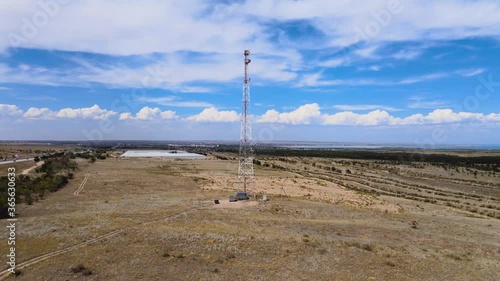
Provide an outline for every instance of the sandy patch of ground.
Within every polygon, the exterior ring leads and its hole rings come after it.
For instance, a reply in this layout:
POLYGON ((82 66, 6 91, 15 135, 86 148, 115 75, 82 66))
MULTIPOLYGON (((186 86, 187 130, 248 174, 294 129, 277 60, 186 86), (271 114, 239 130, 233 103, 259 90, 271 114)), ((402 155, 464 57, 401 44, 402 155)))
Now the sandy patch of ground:
MULTIPOLYGON (((263 194, 278 196, 285 196, 306 198, 324 202, 329 202, 349 206, 361 207, 371 209, 396 213, 400 211, 400 207, 394 204, 377 197, 365 194, 360 194, 344 188, 334 183, 317 179, 310 179, 298 176, 295 178, 291 178, 275 176, 257 176, 252 189, 248 192, 250 197, 254 195, 258 198, 262 198, 263 194)), ((219 172, 206 172, 205 171, 189 175, 195 178, 201 179, 201 188, 208 190, 226 191, 232 192, 236 190, 238 186, 238 180, 236 176, 230 173, 219 172)))

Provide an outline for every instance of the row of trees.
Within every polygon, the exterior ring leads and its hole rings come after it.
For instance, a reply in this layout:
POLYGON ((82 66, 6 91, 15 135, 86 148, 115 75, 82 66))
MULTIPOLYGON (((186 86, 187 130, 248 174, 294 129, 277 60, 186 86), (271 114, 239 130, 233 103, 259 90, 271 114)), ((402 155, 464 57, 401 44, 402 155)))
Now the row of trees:
POLYGON ((90 159, 88 160, 92 163, 96 161, 97 160, 105 160, 107 157, 107 150, 103 149, 100 149, 90 152, 74 153, 69 156, 73 159, 78 158, 90 159))
MULTIPOLYGON (((19 175, 16 177, 15 184, 16 189, 15 200, 16 204, 23 203, 32 204, 40 199, 42 199, 48 194, 56 191, 64 187, 73 177, 73 173, 77 168, 76 162, 72 161, 68 156, 62 155, 63 156, 52 157, 48 157, 42 166, 36 169, 37 174, 32 177, 25 175, 19 175)), ((0 218, 6 218, 8 214, 7 212, 8 208, 8 177, 2 176, 0 178, 0 218)))
MULTIPOLYGON (((500 156, 460 156, 444 154, 426 154, 417 152, 383 151, 349 150, 295 149, 269 148, 255 149, 256 153, 260 156, 289 157, 308 157, 331 158, 356 159, 383 161, 383 163, 395 165, 402 164, 414 164, 419 163, 423 164, 427 163, 433 165, 454 169, 457 167, 465 167, 485 171, 500 172, 500 156)), ((218 148, 222 151, 231 151, 230 147, 218 148)))

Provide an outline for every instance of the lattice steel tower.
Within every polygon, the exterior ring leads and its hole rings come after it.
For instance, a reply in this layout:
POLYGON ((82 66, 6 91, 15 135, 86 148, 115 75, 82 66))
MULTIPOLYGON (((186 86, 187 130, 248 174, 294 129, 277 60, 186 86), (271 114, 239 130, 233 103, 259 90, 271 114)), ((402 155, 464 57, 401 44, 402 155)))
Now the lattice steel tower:
POLYGON ((252 143, 251 118, 249 113, 250 93, 250 79, 248 76, 248 66, 251 61, 249 58, 250 51, 245 49, 244 54, 245 57, 244 62, 244 77, 243 92, 242 105, 241 126, 239 160, 239 166, 238 175, 239 183, 238 192, 242 192, 246 193, 249 186, 253 181, 254 177, 252 143))

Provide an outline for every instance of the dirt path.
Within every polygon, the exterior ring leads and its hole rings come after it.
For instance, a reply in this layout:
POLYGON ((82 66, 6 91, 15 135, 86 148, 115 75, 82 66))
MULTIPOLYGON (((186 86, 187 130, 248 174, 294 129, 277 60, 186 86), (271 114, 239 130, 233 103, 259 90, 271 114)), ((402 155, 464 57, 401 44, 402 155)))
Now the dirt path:
POLYGON ((41 162, 35 163, 37 164, 29 168, 22 171, 21 173, 22 175, 26 175, 34 169, 44 164, 44 161, 39 161, 41 162))
MULTIPOLYGON (((198 204, 195 204, 194 208, 190 208, 167 217, 150 221, 145 222, 130 226, 128 226, 112 231, 108 233, 81 243, 58 250, 48 253, 42 255, 20 263, 16 264, 16 270, 20 270, 29 266, 48 259, 82 247, 91 244, 114 236, 127 230, 138 226, 142 226, 153 223, 163 220, 166 221, 174 219, 180 217, 197 210, 202 206, 198 204)), ((11 272, 7 269, 3 269, 5 270, 0 271, 0 281, 10 276, 11 272)))
MULTIPOLYGON (((62 249, 39 256, 24 262, 22 262, 16 265, 16 270, 22 269, 26 267, 50 258, 79 248, 89 244, 94 243, 107 238, 111 237, 124 231, 126 229, 119 229, 98 237, 79 244, 62 249)), ((7 277, 11 274, 8 269, 6 269, 0 272, 0 281, 7 277)))
POLYGON ((75 196, 80 196, 79 194, 83 189, 88 180, 88 179, 90 175, 90 173, 87 173, 84 178, 79 187, 74 193, 75 196))

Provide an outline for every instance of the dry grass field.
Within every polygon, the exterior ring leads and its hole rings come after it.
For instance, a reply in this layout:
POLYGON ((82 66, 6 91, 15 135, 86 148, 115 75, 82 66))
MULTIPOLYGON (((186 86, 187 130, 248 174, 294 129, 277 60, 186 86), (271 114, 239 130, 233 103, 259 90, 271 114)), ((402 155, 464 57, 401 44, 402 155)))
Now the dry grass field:
MULTIPOLYGON (((261 157, 261 165, 256 166, 256 183, 252 192, 258 200, 266 192, 270 201, 247 202, 236 208, 215 207, 213 199, 226 199, 237 187, 235 155, 223 154, 230 160, 221 160, 213 155, 206 160, 183 160, 110 158, 92 163, 78 158, 79 168, 67 186, 32 205, 18 205, 18 231, 17 254, 18 262, 28 261, 42 255, 63 249, 67 250, 20 269, 20 275, 11 279, 30 280, 498 280, 500 269, 500 181, 497 174, 449 171, 433 166, 391 166, 366 160, 261 157), (338 171, 325 170, 325 166, 334 166, 338 171), (80 183, 90 174, 83 188, 80 183)), ((0 256, 5 257, 8 246, 2 245, 0 256)), ((7 230, 3 227, 2 237, 7 237, 7 230)))
POLYGON ((4 143, 0 143, 0 160, 4 158, 10 160, 13 154, 18 154, 22 158, 34 157, 39 155, 42 153, 49 153, 57 151, 70 150, 74 150, 74 145, 64 145, 60 144, 56 145, 50 144, 43 145, 37 144, 20 144, 4 143))

